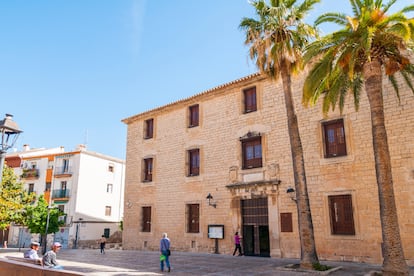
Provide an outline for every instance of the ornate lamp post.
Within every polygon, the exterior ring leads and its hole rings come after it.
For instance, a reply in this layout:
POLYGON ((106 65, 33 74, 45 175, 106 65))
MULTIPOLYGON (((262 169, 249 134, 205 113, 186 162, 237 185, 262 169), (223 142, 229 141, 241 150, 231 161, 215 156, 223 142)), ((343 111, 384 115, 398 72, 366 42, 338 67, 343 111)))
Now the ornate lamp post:
POLYGON ((0 154, 0 186, 2 182, 3 169, 5 157, 8 149, 12 148, 14 145, 19 135, 23 131, 19 129, 17 123, 12 120, 13 116, 14 115, 8 114, 6 114, 4 119, 0 121, 0 133, 1 137, 0 154))

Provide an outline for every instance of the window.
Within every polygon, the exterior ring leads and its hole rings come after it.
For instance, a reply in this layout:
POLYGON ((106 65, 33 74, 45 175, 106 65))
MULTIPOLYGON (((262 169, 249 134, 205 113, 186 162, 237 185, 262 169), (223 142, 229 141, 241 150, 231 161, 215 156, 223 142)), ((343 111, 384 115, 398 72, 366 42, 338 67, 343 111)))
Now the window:
POLYGON ((47 182, 45 187, 45 191, 50 191, 51 189, 51 182, 47 182))
POLYGON ((105 238, 109 238, 110 236, 110 228, 104 228, 104 236, 105 238))
POLYGON ((189 127, 194 127, 199 125, 199 106, 198 104, 189 107, 189 127))
POLYGON ((188 151, 188 175, 191 176, 195 176, 199 175, 200 165, 200 158, 199 149, 193 149, 188 151))
POLYGON ((64 205, 58 205, 58 209, 62 212, 64 212, 64 205))
POLYGON ((29 194, 34 192, 34 183, 30 183, 29 186, 28 192, 29 194))
POLYGON ((110 172, 114 172, 114 165, 108 165, 108 171, 110 172))
POLYGON ((64 159, 62 160, 63 164, 62 171, 63 173, 67 173, 69 170, 69 159, 64 159))
POLYGON ((153 119, 149 119, 145 121, 144 138, 147 139, 153 138, 153 133, 154 121, 153 119))
POLYGON ((256 87, 254 87, 247 89, 243 90, 244 98, 244 112, 247 113, 252 112, 257 110, 256 93, 256 87))
POLYGON ((142 232, 151 232, 151 207, 142 207, 142 232))
POLYGON ((187 232, 190 233, 199 233, 199 204, 187 204, 187 232))
POLYGON ((334 157, 343 156, 347 155, 345 136, 344 128, 344 124, 342 119, 337 120, 323 123, 323 130, 325 158, 329 158, 334 157))
POLYGON ((281 224, 281 232, 293 232, 292 217, 292 213, 282 213, 280 214, 281 224))
POLYGON ((259 135, 258 137, 254 137, 249 139, 242 140, 242 145, 243 163, 242 165, 243 169, 246 169, 262 167, 262 151, 261 138, 259 135))
POLYGON ((105 206, 105 216, 111 216, 111 206, 105 206))
POLYGON ((112 193, 113 191, 113 184, 107 184, 107 187, 106 192, 108 193, 112 193))
POLYGON ((353 217, 352 196, 350 195, 336 195, 334 196, 328 196, 330 216, 331 226, 331 233, 334 235, 355 235, 354 221, 353 217))
POLYGON ((152 181, 153 169, 153 158, 147 158, 143 160, 145 161, 144 162, 143 167, 144 165, 143 172, 143 181, 146 182, 150 182, 152 181))

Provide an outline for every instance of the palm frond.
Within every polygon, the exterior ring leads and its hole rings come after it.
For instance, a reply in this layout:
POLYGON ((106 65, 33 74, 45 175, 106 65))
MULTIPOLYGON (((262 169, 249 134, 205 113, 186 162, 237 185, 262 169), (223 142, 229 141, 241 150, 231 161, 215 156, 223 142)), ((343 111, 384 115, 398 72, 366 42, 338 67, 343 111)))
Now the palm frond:
POLYGON ((348 24, 348 20, 346 19, 346 15, 341 13, 336 13, 330 12, 332 13, 326 13, 320 16, 316 19, 314 23, 316 26, 321 24, 324 23, 335 23, 339 25, 345 26, 348 24))

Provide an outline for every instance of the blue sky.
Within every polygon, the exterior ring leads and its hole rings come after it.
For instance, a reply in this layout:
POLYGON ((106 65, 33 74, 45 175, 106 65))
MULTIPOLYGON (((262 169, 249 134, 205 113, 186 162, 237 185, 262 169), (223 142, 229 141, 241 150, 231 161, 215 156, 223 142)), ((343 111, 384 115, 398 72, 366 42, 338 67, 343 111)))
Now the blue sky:
MULTIPOLYGON (((120 158, 125 158, 127 128, 122 119, 190 96, 255 72, 256 68, 248 58, 248 48, 243 45, 244 35, 238 27, 242 17, 254 17, 254 10, 247 0, 76 0, 16 0, 12 1, 0 1, 0 118, 6 113, 13 114, 15 120, 23 131, 16 145, 19 151, 25 143, 34 148, 50 148, 64 146, 66 151, 74 150, 78 144, 86 144, 89 150, 120 158)), ((349 2, 344 0, 323 0, 309 16, 309 23, 318 15, 327 11, 349 11, 349 2)), ((411 0, 398 0, 396 7, 408 6, 411 0)))

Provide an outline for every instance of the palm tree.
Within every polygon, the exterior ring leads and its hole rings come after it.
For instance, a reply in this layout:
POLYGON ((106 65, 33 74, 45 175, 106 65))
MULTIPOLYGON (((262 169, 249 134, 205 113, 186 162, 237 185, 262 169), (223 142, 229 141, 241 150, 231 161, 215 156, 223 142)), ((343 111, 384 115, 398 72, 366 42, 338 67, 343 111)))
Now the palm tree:
POLYGON ((314 104, 323 93, 323 110, 325 114, 338 104, 342 113, 346 96, 349 92, 353 94, 355 107, 357 111, 361 92, 364 86, 370 107, 372 128, 373 146, 380 210, 383 245, 383 267, 384 275, 408 275, 408 267, 405 261, 402 246, 394 194, 390 157, 384 120, 382 80, 384 70, 399 98, 399 86, 396 76, 397 71, 414 93, 414 88, 410 79, 414 74, 414 67, 409 58, 414 48, 414 19, 407 19, 404 13, 414 10, 414 5, 409 6, 396 13, 389 15, 387 13, 396 0, 390 0, 387 4, 383 4, 381 0, 350 0, 354 16, 347 16, 341 13, 327 13, 322 15, 315 21, 316 25, 326 22, 332 22, 342 25, 342 29, 319 39, 310 44, 307 49, 304 59, 308 62, 314 57, 319 55, 320 59, 316 61, 305 81, 303 91, 303 104, 314 104))
POLYGON ((270 0, 270 5, 266 4, 265 0, 258 0, 250 3, 255 7, 258 19, 248 18, 243 18, 239 27, 246 32, 245 44, 250 47, 250 58, 255 61, 257 66, 261 72, 269 76, 276 81, 281 75, 287 116, 287 123, 290 141, 297 203, 297 208, 301 253, 301 267, 311 269, 313 264, 319 263, 316 251, 313 226, 308 194, 302 145, 292 95, 291 76, 302 68, 303 63, 302 52, 309 39, 315 37, 317 33, 313 27, 303 22, 303 18, 318 0, 305 0, 296 6, 298 0, 270 0))

